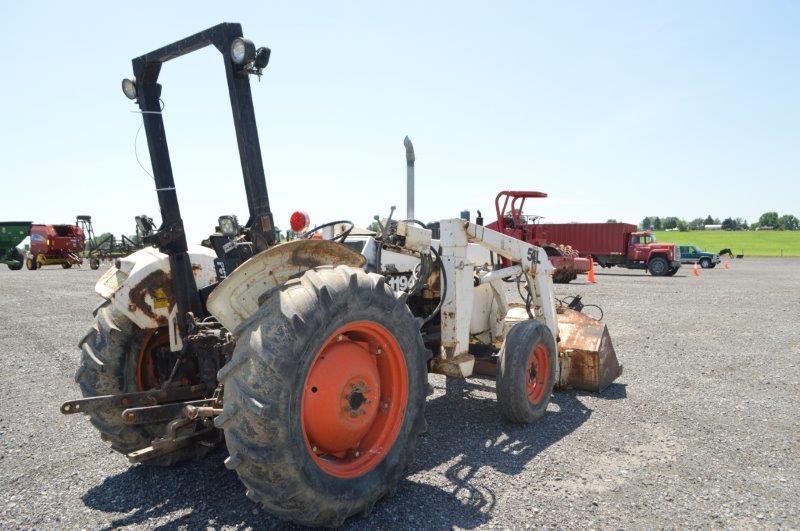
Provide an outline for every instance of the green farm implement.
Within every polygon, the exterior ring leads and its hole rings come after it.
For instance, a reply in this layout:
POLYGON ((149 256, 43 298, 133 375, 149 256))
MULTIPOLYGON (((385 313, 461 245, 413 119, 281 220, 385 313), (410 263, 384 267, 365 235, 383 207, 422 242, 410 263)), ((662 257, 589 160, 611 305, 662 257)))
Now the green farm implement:
POLYGON ((11 221, 13 222, 0 222, 0 263, 6 264, 10 270, 17 270, 21 269, 25 260, 25 253, 16 247, 29 235, 30 228, 33 222, 11 221))

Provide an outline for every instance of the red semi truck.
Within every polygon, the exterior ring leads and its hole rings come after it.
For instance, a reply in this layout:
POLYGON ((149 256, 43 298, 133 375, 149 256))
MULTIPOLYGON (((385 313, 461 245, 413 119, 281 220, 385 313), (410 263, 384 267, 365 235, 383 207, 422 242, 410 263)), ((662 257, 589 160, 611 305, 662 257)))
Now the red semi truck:
POLYGON ((60 265, 64 268, 70 268, 74 264, 82 264, 80 256, 84 249, 85 241, 84 231, 76 225, 55 225, 33 224, 30 230, 30 250, 26 262, 26 267, 30 270, 49 265, 60 265))
POLYGON ((658 243, 650 231, 637 231, 636 225, 623 223, 569 223, 565 224, 539 224, 534 226, 538 236, 548 241, 555 241, 567 244, 578 250, 581 256, 590 256, 603 268, 616 266, 634 269, 645 269, 655 276, 674 275, 680 267, 680 252, 676 245, 669 243, 658 243))

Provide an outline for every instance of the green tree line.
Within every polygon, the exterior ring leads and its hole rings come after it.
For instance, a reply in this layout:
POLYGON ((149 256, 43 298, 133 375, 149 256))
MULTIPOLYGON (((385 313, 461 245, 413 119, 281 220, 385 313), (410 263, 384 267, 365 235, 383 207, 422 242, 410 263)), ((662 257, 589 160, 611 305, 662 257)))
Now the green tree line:
POLYGON ((767 229, 778 230, 800 230, 800 220, 792 214, 779 215, 776 211, 764 212, 756 223, 748 224, 747 219, 728 217, 721 221, 709 215, 705 218, 699 217, 689 221, 673 216, 662 217, 656 216, 648 216, 643 219, 640 225, 642 229, 663 230, 672 230, 676 229, 680 231, 697 230, 704 230, 706 225, 721 225, 722 230, 763 230, 767 229))

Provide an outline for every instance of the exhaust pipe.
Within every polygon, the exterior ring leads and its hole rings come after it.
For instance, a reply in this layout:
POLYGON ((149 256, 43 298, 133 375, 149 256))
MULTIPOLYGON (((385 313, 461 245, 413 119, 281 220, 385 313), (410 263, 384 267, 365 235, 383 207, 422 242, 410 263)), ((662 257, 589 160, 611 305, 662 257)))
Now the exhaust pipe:
POLYGON ((406 136, 404 140, 404 145, 406 150, 407 172, 407 219, 415 219, 414 208, 414 185, 415 157, 413 145, 408 136, 406 136))

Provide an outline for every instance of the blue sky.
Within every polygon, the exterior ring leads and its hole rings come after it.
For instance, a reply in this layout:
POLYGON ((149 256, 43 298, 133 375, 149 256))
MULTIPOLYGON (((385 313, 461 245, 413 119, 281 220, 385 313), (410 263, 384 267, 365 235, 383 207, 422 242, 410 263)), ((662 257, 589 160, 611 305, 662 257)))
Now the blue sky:
MULTIPOLYGON (((253 79, 254 98, 271 201, 278 226, 286 227, 292 210, 307 210, 315 223, 349 217, 362 226, 393 204, 405 212, 404 135, 412 137, 417 153, 417 217, 427 220, 456 216, 461 209, 480 210, 491 219, 495 194, 502 189, 533 189, 551 194, 528 208, 552 221, 638 221, 645 215, 744 217, 752 221, 766 209, 800 215, 800 102, 800 3, 796 2, 390 2, 225 2, 138 2, 123 9, 119 3, 3 3, 0 7, 0 95, 4 104, 0 141, 0 218, 55 223, 91 213, 97 231, 132 232, 134 214, 159 215, 152 180, 141 170, 134 155, 134 138, 141 119, 119 88, 121 78, 130 75, 131 58, 223 21, 241 21, 247 37, 272 49, 272 60, 260 83, 253 79)), ((198 240, 212 230, 217 215, 232 212, 246 219, 246 207, 225 81, 218 51, 207 49, 167 64, 161 74, 167 131, 179 197, 191 239, 198 240)), ((141 134, 138 154, 148 164, 146 145, 141 134)))

